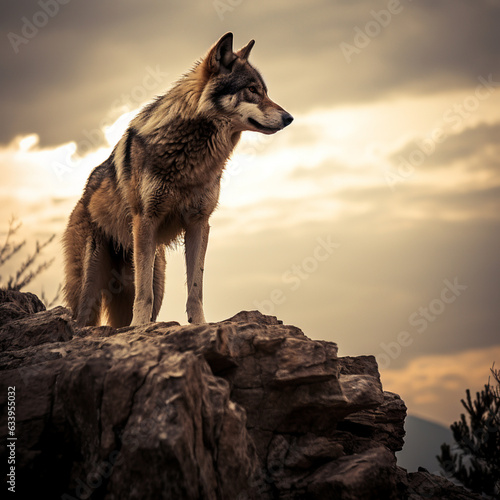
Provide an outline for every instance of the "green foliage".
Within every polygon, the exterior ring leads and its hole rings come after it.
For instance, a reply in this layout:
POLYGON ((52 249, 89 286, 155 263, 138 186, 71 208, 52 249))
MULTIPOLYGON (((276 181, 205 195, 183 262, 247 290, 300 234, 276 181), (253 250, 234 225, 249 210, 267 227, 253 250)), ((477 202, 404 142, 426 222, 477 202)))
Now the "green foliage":
POLYGON ((493 498, 500 499, 500 370, 496 370, 493 365, 491 371, 495 382, 492 386, 489 381, 481 392, 476 392, 476 399, 472 401, 470 390, 466 390, 466 400, 460 400, 468 415, 462 414, 460 420, 450 425, 456 445, 452 446, 445 443, 441 447, 441 455, 437 457, 441 467, 447 475, 453 476, 469 489, 478 493, 483 493, 493 498))

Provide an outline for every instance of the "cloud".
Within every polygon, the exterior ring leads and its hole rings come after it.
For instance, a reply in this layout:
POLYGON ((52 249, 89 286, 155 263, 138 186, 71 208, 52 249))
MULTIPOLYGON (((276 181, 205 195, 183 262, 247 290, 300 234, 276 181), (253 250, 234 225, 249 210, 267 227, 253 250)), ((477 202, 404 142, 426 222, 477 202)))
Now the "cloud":
POLYGON ((414 168, 425 169, 448 168, 457 162, 467 165, 469 169, 485 168, 498 175, 498 165, 491 165, 491 159, 498 161, 500 147, 498 140, 500 133, 500 122, 488 123, 483 123, 468 127, 457 133, 445 134, 441 142, 431 141, 429 137, 421 137, 415 138, 395 153, 390 158, 394 165, 401 164, 404 160, 408 163, 412 163, 412 154, 418 150, 424 153, 414 155, 419 164, 414 163, 414 168), (421 158, 425 159, 420 165, 421 158))
POLYGON ((460 414, 466 412, 460 402, 465 396, 465 389, 470 389, 473 398, 476 391, 481 391, 491 375, 490 369, 496 360, 496 367, 500 358, 500 344, 484 349, 468 350, 449 355, 434 355, 419 357, 410 362, 408 366, 403 369, 396 370, 388 369, 381 372, 384 389, 400 394, 407 405, 409 413, 436 421, 448 426, 453 422, 459 420, 460 414))
POLYGON ((361 214, 317 217, 301 203, 277 201, 272 205, 266 201, 261 207, 221 208, 213 218, 205 287, 209 314, 215 319, 229 317, 234 310, 262 308, 286 322, 301 327, 307 336, 338 342, 342 355, 385 354, 390 349, 389 367, 396 368, 404 366, 413 358, 432 353, 448 353, 480 346, 486 347, 497 343, 498 316, 497 312, 498 280, 491 277, 499 274, 498 255, 500 248, 500 223, 478 219, 472 221, 410 220, 389 211, 383 215, 369 210, 361 214), (284 276, 287 271, 299 268, 313 256, 317 238, 329 237, 341 245, 330 258, 322 262, 293 289, 284 276), (440 303, 445 280, 468 287, 451 304, 440 303), (397 342, 401 332, 407 332, 412 340, 411 344, 394 352, 393 343, 397 342), (268 304, 275 289, 282 291, 287 300, 268 304), (426 309, 432 312, 425 320, 426 309))
MULTIPOLYGON (((1 46, 2 120, 0 127, 0 218, 4 234, 9 216, 15 212, 24 223, 21 238, 27 237, 29 246, 55 232, 59 236, 92 168, 105 159, 137 107, 166 89, 226 31, 234 31, 236 47, 256 38, 252 60, 265 76, 272 98, 295 116, 293 125, 274 137, 245 134, 224 176, 219 210, 214 214, 206 265, 205 312, 211 322, 226 318, 243 309, 259 308, 303 329, 307 336, 338 342, 341 355, 375 354, 389 356, 382 377, 386 388, 401 393, 412 412, 447 423, 458 417, 465 387, 481 388, 495 355, 498 360, 498 301, 500 229, 498 137, 500 93, 496 90, 476 106, 474 99, 480 76, 500 81, 497 66, 500 6, 495 0, 400 1, 402 8, 384 28, 373 24, 390 5, 387 0, 341 0, 226 2, 196 2, 83 2, 67 1, 16 53, 7 38, 1 46), (408 157, 437 127, 446 130, 446 137, 414 169, 398 171, 398 156, 408 157), (445 282, 456 280, 467 288, 449 304, 441 299, 445 282), (347 61, 340 44, 353 44, 362 31, 370 40, 347 61), (329 253, 317 253, 321 240, 340 244, 329 253), (393 186, 387 179, 388 170, 399 176, 393 186), (369 30, 380 31, 376 36, 366 35, 369 30)), ((160 319, 185 322, 185 277, 183 252, 173 248, 168 255, 166 293, 160 319)), ((21 33, 25 18, 32 21, 41 4, 21 0, 9 3, 0 23, 4 33, 21 33)), ((59 240, 45 250, 44 258, 56 257, 56 263, 32 284, 31 292, 53 294, 61 280, 62 254, 59 240)), ((1 269, 7 276, 13 267, 1 269)))
MULTIPOLYGON (((414 342, 390 359, 390 369, 404 368, 412 359, 431 354, 442 354, 496 345, 498 317, 497 309, 500 239, 496 145, 494 139, 498 124, 498 112, 484 108, 436 150, 441 167, 417 169, 391 189, 385 176, 392 155, 431 127, 448 107, 468 92, 443 96, 422 96, 352 107, 332 108, 297 115, 293 126, 271 137, 245 133, 224 178, 220 207, 211 220, 212 229, 206 268, 205 299, 207 319, 214 321, 229 317, 239 310, 260 308, 302 328, 307 335, 338 342, 342 355, 387 354, 383 347, 398 341, 401 332, 409 333, 414 342), (410 317, 424 308, 438 308, 444 280, 455 280, 467 286, 465 292, 428 322, 426 330, 419 333, 410 317), (330 238, 341 245, 325 260, 314 260, 319 238, 330 238)), ((62 233, 65 223, 91 169, 100 163, 109 153, 131 115, 123 115, 108 131, 98 129, 108 144, 80 159, 71 156, 75 143, 50 148, 36 142, 36 138, 18 138, 0 151, 0 165, 4 180, 0 193, 3 218, 6 222, 13 209, 22 218, 27 235, 62 233), (69 167, 60 180, 54 167, 60 163, 69 167)), ((185 322, 184 263, 182 252, 171 250, 168 259, 166 299, 159 319, 185 322)), ((32 286, 37 294, 43 285, 50 295, 62 278, 60 246, 49 249, 60 260, 32 286)))
POLYGON ((0 143, 7 144, 17 135, 38 134, 42 146, 87 141, 104 121, 117 119, 117 101, 134 108, 166 89, 227 30, 235 31, 237 45, 243 45, 250 37, 257 40, 252 59, 262 70, 274 97, 294 114, 329 107, 364 102, 375 102, 392 96, 430 94, 475 86, 478 76, 494 73, 500 34, 496 28, 500 19, 500 8, 497 2, 456 0, 410 2, 401 0, 399 13, 393 15, 385 28, 373 15, 389 8, 386 0, 357 2, 317 0, 310 2, 243 2, 236 4, 222 0, 223 12, 217 9, 215 2, 199 2, 194 5, 175 1, 159 3, 155 1, 113 3, 94 1, 61 3, 57 12, 32 30, 35 34, 26 38, 23 34, 26 23, 32 23, 41 10, 40 4, 23 0, 9 3, 1 22, 3 32, 25 37, 27 42, 14 47, 7 39, 2 46, 1 66, 3 95, 1 103, 4 117, 0 126, 0 143), (354 44, 357 31, 379 22, 379 34, 368 38, 368 42, 348 64, 341 48, 342 43, 354 44), (152 69, 159 75, 155 82, 143 83, 152 69))
MULTIPOLYGON (((91 133, 106 119, 114 121, 117 101, 134 108, 161 92, 183 71, 187 69, 194 59, 186 59, 182 67, 176 65, 183 61, 176 44, 172 43, 172 34, 180 31, 177 22, 187 17, 186 3, 178 2, 159 3, 147 1, 136 4, 130 2, 114 4, 95 1, 83 2, 71 1, 61 5, 57 14, 50 17, 43 27, 35 28, 35 35, 27 39, 27 43, 18 46, 18 52, 5 40, 1 71, 4 76, 4 98, 2 104, 9 121, 4 120, 0 133, 1 140, 6 143, 18 134, 36 133, 40 136, 42 145, 55 145, 71 141, 81 142, 87 139, 85 132, 91 133), (156 71, 156 79, 140 92, 145 77, 152 71, 156 71)), ((32 21, 41 8, 38 2, 9 2, 8 15, 3 18, 2 31, 22 36, 25 24, 32 21)), ((189 41, 183 40, 184 52, 190 54, 189 41)))
MULTIPOLYGON (((317 235, 334 230, 336 234, 344 234, 363 250, 374 245, 374 253, 387 275, 393 274, 394 262, 407 263, 403 256, 419 253, 428 256, 428 263, 418 266, 419 259, 411 264, 424 276, 430 272, 428 264, 437 261, 447 267, 447 259, 441 259, 440 252, 453 253, 453 245, 470 247, 469 239, 463 244, 459 238, 473 227, 469 221, 478 221, 480 233, 471 240, 481 242, 488 248, 497 248, 497 242, 486 221, 496 227, 499 212, 497 184, 493 184, 490 172, 499 171, 494 139, 499 122, 474 124, 449 138, 434 151, 443 158, 441 172, 418 166, 412 176, 406 176, 391 189, 385 174, 401 137, 414 136, 416 130, 426 130, 438 114, 435 109, 442 107, 435 99, 424 98, 360 107, 325 110, 298 116, 294 126, 272 137, 246 133, 224 175, 220 207, 213 221, 221 220, 221 236, 244 233, 259 234, 271 228, 275 231, 313 226, 324 227, 317 235), (405 129, 408 113, 414 118, 405 129), (456 233, 456 221, 464 223, 456 233), (387 265, 382 260, 390 255, 387 265)), ((87 155, 81 161, 70 157, 75 145, 70 143, 56 148, 45 148, 36 143, 26 144, 25 152, 19 149, 19 139, 0 152, 0 166, 4 172, 3 194, 11 199, 4 207, 14 207, 17 199, 31 200, 42 197, 69 198, 78 196, 90 171, 109 154, 112 145, 125 128, 130 115, 122 115, 109 130, 107 147, 87 155)), ((348 271, 362 269, 370 275, 365 265, 346 263, 348 271)), ((367 290, 376 290, 377 284, 367 279, 367 290)), ((478 249, 469 249, 471 262, 475 261, 478 249)), ((287 246, 278 242, 276 247, 287 253, 287 246)), ((343 317, 350 306, 338 312, 343 317)), ((483 111, 478 113, 479 120, 485 116, 483 111)), ((433 265, 433 276, 439 270, 433 265)), ((421 279, 415 273, 411 279, 421 279)), ((398 291, 405 288, 398 283, 398 291)))

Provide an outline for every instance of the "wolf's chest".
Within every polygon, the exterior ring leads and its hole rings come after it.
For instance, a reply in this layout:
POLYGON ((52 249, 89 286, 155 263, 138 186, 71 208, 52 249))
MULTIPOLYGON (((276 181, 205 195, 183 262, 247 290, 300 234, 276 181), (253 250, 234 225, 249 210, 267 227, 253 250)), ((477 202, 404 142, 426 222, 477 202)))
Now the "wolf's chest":
POLYGON ((222 166, 217 169, 212 166, 210 170, 206 168, 193 169, 189 172, 185 172, 176 179, 172 179, 163 172, 159 174, 148 173, 144 176, 141 184, 140 195, 144 212, 152 216, 162 217, 177 214, 184 217, 186 214, 197 213, 208 217, 215 208, 218 202, 220 178, 222 171, 222 166))
POLYGON ((217 206, 219 194, 219 183, 201 188, 196 188, 189 190, 164 193, 162 201, 153 206, 149 206, 148 213, 154 213, 158 220, 158 234, 159 240, 168 245, 172 241, 173 241, 188 228, 208 219, 217 206))

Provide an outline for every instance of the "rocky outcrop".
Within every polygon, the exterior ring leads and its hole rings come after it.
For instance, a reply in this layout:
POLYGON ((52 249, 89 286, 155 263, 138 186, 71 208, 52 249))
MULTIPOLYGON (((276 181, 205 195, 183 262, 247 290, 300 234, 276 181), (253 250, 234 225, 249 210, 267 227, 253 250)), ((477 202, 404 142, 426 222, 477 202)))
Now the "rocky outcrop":
POLYGON ((66 309, 59 307, 47 312, 35 295, 0 292, 0 375, 2 380, 0 432, 2 436, 1 463, 13 457, 15 491, 28 498, 99 499, 345 499, 462 499, 475 497, 441 478, 424 473, 408 474, 396 464, 395 452, 403 447, 405 404, 397 395, 383 391, 375 359, 371 356, 338 358, 335 343, 309 340, 297 327, 283 325, 278 319, 255 312, 242 312, 224 322, 195 326, 182 326, 176 323, 154 323, 134 328, 77 328, 66 309), (8 425, 7 410, 15 410, 15 429, 8 425), (15 409, 7 399, 8 395, 15 394, 15 409))

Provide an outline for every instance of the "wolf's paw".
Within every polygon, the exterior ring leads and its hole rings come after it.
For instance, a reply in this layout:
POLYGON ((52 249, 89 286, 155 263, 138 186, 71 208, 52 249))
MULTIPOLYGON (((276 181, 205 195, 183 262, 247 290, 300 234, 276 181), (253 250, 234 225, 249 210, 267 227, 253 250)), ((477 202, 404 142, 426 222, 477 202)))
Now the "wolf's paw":
POLYGON ((188 317, 188 322, 192 324, 203 324, 207 323, 202 313, 201 317, 198 318, 188 317))
POLYGON ((152 312, 152 306, 153 302, 152 297, 144 300, 136 300, 134 303, 132 320, 129 326, 139 326, 151 322, 152 312))
POLYGON ((130 326, 137 327, 135 326, 140 326, 151 322, 151 318, 150 315, 135 313, 134 312, 133 317, 130 326))
POLYGON ((186 307, 188 322, 192 324, 201 324, 206 323, 203 310, 203 306, 202 301, 197 297, 192 295, 188 297, 186 307))
POLYGON ((188 311, 188 322, 192 324, 202 324, 206 323, 206 321, 204 315, 203 310, 198 310, 191 313, 190 315, 188 311))

